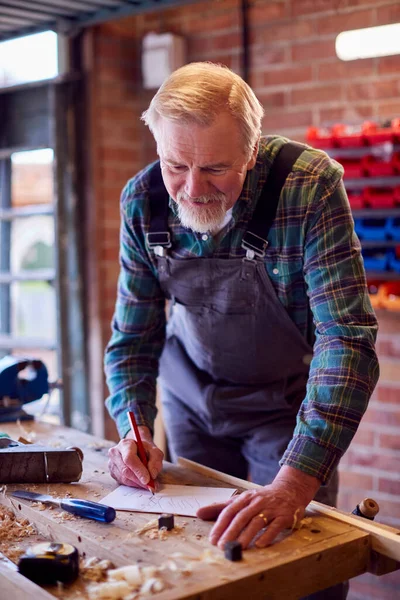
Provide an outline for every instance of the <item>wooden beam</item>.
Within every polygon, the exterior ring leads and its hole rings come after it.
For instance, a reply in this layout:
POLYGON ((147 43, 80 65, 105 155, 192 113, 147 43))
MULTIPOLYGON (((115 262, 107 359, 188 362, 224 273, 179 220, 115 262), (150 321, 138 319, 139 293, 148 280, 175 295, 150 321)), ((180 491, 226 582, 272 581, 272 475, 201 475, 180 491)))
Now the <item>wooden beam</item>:
MULTIPOLYGON (((312 511, 315 514, 328 516, 333 519, 349 524, 370 534, 372 550, 382 555, 400 562, 400 530, 376 523, 367 519, 343 512, 333 507, 330 507, 316 501, 312 501, 308 506, 308 511, 312 511)), ((196 472, 241 489, 261 489, 263 486, 231 476, 178 456, 177 464, 181 466, 188 468, 196 472)))
POLYGON ((8 598, 15 600, 55 600, 55 597, 49 593, 47 591, 17 572, 15 564, 10 562, 0 551, 0 583, 1 597, 8 598))

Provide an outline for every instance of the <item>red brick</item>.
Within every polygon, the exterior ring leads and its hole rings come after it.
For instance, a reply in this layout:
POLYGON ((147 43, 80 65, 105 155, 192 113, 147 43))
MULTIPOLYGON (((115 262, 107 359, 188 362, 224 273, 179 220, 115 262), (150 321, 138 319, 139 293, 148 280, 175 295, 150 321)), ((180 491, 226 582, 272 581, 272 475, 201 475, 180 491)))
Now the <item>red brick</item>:
POLYGON ((378 487, 379 491, 382 492, 393 495, 398 496, 400 496, 400 480, 387 479, 383 478, 379 478, 378 487))
POLYGON ((352 85, 347 85, 345 88, 346 92, 346 96, 348 100, 353 101, 367 100, 372 101, 375 97, 375 86, 373 82, 368 81, 361 83, 353 82, 352 85))
POLYGON ((380 424, 383 425, 388 425, 396 427, 396 426, 400 427, 400 412, 385 410, 382 406, 377 409, 370 405, 365 414, 363 418, 363 423, 372 423, 376 425, 380 424))
POLYGON ((259 93, 258 98, 266 110, 270 107, 282 107, 286 105, 285 96, 287 95, 283 92, 278 92, 274 93, 259 93))
POLYGON ((396 23, 400 22, 400 6, 399 2, 391 2, 386 5, 382 6, 376 8, 377 14, 377 23, 382 25, 396 23))
POLYGON ((362 105, 358 104, 352 104, 350 107, 347 103, 345 106, 326 108, 320 107, 319 113, 320 117, 319 123, 326 124, 326 123, 331 124, 343 122, 354 122, 356 123, 363 119, 369 119, 374 118, 375 115, 371 114, 371 104, 362 105))
POLYGON ((373 85, 374 85, 375 97, 380 99, 385 98, 398 98, 400 94, 400 81, 399 77, 387 80, 380 80, 376 81, 373 85))
POLYGON ((210 37, 210 47, 212 51, 227 50, 231 50, 236 48, 240 48, 241 44, 241 36, 239 32, 232 32, 234 33, 223 34, 223 33, 210 37))
POLYGON ((351 13, 347 12, 343 12, 332 15, 319 17, 316 21, 316 33, 319 35, 334 34, 338 35, 340 32, 372 26, 374 23, 374 14, 373 10, 358 10, 351 13))
POLYGON ((290 47, 276 46, 251 46, 250 49, 251 63, 255 69, 261 66, 264 70, 268 69, 268 65, 272 65, 287 62, 289 59, 290 47))
POLYGON ((379 75, 383 75, 391 73, 395 73, 395 74, 400 72, 400 54, 393 56, 381 57, 377 59, 376 58, 378 71, 379 75))
MULTIPOLYGON (((119 248, 117 244, 117 247, 103 247, 102 251, 100 252, 100 256, 101 260, 109 260, 114 261, 116 269, 118 266, 119 248)), ((116 237, 116 241, 118 241, 118 237, 116 237)))
POLYGON ((373 75, 375 71, 375 63, 373 59, 369 59, 352 61, 341 61, 338 59, 337 59, 317 65, 317 79, 322 81, 334 79, 347 79, 351 78, 352 82, 356 78, 367 77, 365 76, 373 75))
POLYGON ((101 159, 109 164, 116 162, 120 164, 126 163, 130 165, 131 169, 134 163, 139 160, 139 155, 136 149, 123 147, 113 146, 109 146, 111 147, 106 147, 101 150, 101 159))
POLYGON ((335 6, 331 0, 292 0, 291 4, 292 12, 292 16, 297 16, 310 14, 314 14, 320 12, 332 12, 332 10, 335 6))
POLYGON ((380 498, 376 501, 378 501, 380 507, 379 518, 379 522, 393 522, 393 520, 399 520, 400 525, 400 498, 397 502, 380 498))
POLYGON ((266 23, 284 18, 286 16, 288 16, 287 11, 288 11, 286 2, 275 2, 262 0, 252 5, 250 12, 250 21, 251 25, 259 25, 262 23, 266 23))
POLYGON ((335 44, 333 38, 332 40, 322 41, 314 41, 297 44, 293 44, 292 49, 292 57, 294 62, 307 61, 312 61, 317 62, 322 59, 336 57, 335 44))
POLYGON ((333 84, 329 85, 324 85, 314 86, 305 88, 295 89, 291 91, 291 104, 295 105, 302 104, 314 104, 327 103, 340 100, 343 92, 341 84, 333 84))
POLYGON ((305 65, 307 66, 293 67, 282 67, 278 69, 270 69, 265 71, 262 75, 263 86, 291 85, 304 82, 311 82, 313 77, 313 72, 312 65, 305 65))
POLYGON ((381 119, 390 118, 394 118, 400 115, 400 100, 392 100, 394 101, 380 102, 378 105, 378 114, 381 119))
POLYGON ((396 387, 386 386, 379 384, 377 388, 377 394, 378 402, 385 403, 396 404, 400 406, 400 387, 396 387))
POLYGON ((354 437, 351 443, 354 444, 366 446, 374 446, 376 436, 376 432, 369 430, 371 429, 366 429, 362 422, 354 437))
POLYGON ((339 484, 341 488, 348 488, 360 490, 373 490, 373 477, 369 475, 360 474, 353 471, 346 471, 340 470, 339 477, 339 484))
POLYGON ((282 129, 287 129, 293 127, 300 127, 302 126, 307 127, 312 121, 312 113, 310 110, 306 111, 300 111, 290 112, 286 111, 268 111, 263 120, 263 131, 266 133, 274 133, 278 132, 282 129))
POLYGON ((400 472, 400 456, 398 456, 393 452, 392 456, 385 455, 375 452, 367 452, 361 453, 353 448, 348 451, 348 458, 352 466, 369 467, 377 471, 381 470, 382 471, 392 473, 396 473, 400 472))
POLYGON ((382 448, 386 448, 396 450, 400 450, 400 434, 395 435, 383 433, 379 433, 379 446, 382 448))
MULTIPOLYGON (((389 336, 378 335, 377 344, 376 346, 378 355, 381 357, 386 356, 391 357, 395 357, 400 358, 400 335, 393 334, 389 336)), ((400 372, 399 374, 399 382, 400 380, 400 372)))
MULTIPOLYGON (((208 23, 209 27, 213 32, 227 30, 236 28, 240 26, 240 14, 238 10, 232 11, 220 14, 213 14, 209 19, 208 23)), ((189 17, 185 25, 185 33, 197 33, 199 30, 199 17, 197 13, 189 15, 189 17)))
POLYGON ((250 30, 250 42, 255 44, 259 43, 263 44, 267 43, 270 44, 282 41, 286 41, 290 42, 297 41, 303 41, 310 38, 314 35, 314 20, 297 20, 299 21, 294 21, 278 23, 268 26, 258 26, 258 23, 255 23, 250 30))

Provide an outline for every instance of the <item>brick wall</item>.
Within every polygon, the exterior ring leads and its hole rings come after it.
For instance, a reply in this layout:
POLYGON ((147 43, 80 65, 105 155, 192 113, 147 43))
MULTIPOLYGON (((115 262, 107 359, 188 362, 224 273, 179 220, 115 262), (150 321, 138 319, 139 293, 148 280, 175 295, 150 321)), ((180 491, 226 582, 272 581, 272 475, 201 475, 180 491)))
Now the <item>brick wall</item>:
MULTIPOLYGON (((240 73, 241 58, 240 5, 238 0, 214 0, 142 15, 101 25, 88 32, 86 43, 87 68, 91 94, 92 164, 93 186, 92 211, 96 226, 92 228, 93 267, 97 269, 93 295, 100 324, 95 351, 99 357, 109 337, 109 325, 113 311, 118 270, 119 193, 126 180, 156 156, 154 142, 139 118, 153 94, 142 89, 140 73, 140 45, 144 34, 150 31, 178 33, 184 36, 188 44, 188 61, 207 60, 222 62, 240 73)), ((302 141, 308 126, 341 122, 358 123, 365 119, 386 119, 400 116, 399 86, 400 56, 343 63, 335 55, 335 36, 343 30, 400 21, 400 3, 395 0, 289 0, 276 1, 253 0, 250 4, 250 83, 263 103, 266 111, 263 129, 265 133, 280 133, 302 141)), ((382 373, 380 382, 360 429, 343 462, 340 507, 349 511, 365 496, 373 496, 381 505, 380 519, 387 524, 400 526, 400 319, 400 315, 379 313, 381 329, 378 344, 382 373)), ((379 578, 364 576, 352 584, 352 598, 394 598, 400 591, 400 577, 395 574, 379 578)), ((106 431, 110 436, 116 433, 106 418, 106 431)))

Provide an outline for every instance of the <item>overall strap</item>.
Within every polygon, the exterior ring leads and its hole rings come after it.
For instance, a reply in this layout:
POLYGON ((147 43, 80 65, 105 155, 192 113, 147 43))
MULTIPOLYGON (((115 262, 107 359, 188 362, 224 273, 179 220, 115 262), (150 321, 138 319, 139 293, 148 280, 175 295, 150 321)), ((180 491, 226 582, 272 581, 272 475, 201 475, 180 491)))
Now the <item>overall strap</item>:
MULTIPOLYGON (((276 214, 282 188, 297 159, 305 149, 304 145, 293 142, 288 142, 281 147, 276 156, 266 181, 263 187, 252 218, 242 240, 242 247, 247 250, 247 258, 253 258, 257 256, 263 257, 268 244, 267 238, 276 214)), ((166 253, 165 249, 171 247, 170 235, 168 228, 169 196, 162 179, 160 162, 156 161, 150 171, 149 199, 150 211, 150 222, 149 231, 146 235, 146 241, 149 248, 154 250, 157 254, 162 255, 166 253)))
POLYGON ((304 145, 294 142, 288 142, 279 149, 263 187, 251 220, 243 237, 242 246, 247 252, 247 258, 251 259, 255 256, 263 257, 268 244, 267 238, 276 214, 282 188, 297 159, 305 149, 304 145))
POLYGON ((163 249, 171 247, 170 234, 168 230, 169 195, 164 185, 161 172, 160 161, 156 161, 150 171, 149 196, 150 220, 149 233, 146 234, 146 241, 149 248, 154 250, 157 254, 162 255, 167 251, 163 249))

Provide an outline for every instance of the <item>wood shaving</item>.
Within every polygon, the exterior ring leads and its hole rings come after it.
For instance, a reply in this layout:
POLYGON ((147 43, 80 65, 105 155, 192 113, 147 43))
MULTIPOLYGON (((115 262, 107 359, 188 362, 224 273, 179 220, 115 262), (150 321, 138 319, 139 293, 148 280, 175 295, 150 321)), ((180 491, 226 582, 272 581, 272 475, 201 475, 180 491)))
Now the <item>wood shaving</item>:
POLYGON ((164 541, 172 535, 176 535, 181 533, 185 529, 186 521, 181 525, 175 524, 173 529, 169 530, 163 527, 160 529, 158 529, 158 519, 153 519, 147 523, 143 526, 134 532, 138 535, 146 534, 146 537, 150 539, 158 539, 164 541))
POLYGON ((303 528, 303 527, 307 527, 311 525, 312 523, 312 518, 310 517, 306 517, 297 522, 297 518, 298 511, 301 509, 298 509, 295 514, 294 516, 294 520, 292 528, 292 532, 294 530, 299 530, 303 528))
POLYGON ((77 517, 71 513, 70 513, 63 511, 62 512, 56 515, 55 515, 58 519, 58 520, 62 522, 67 521, 73 521, 77 520, 77 517))
POLYGON ((36 432, 32 430, 28 431, 22 424, 19 418, 16 422, 18 427, 20 431, 20 435, 25 438, 28 443, 32 443, 36 438, 36 432))
POLYGON ((151 594, 163 591, 165 587, 165 586, 164 582, 160 579, 156 578, 150 578, 144 583, 140 589, 140 594, 151 594))
POLYGON ((292 531, 298 528, 297 525, 298 519, 298 515, 300 511, 300 508, 298 508, 297 510, 296 508, 295 514, 294 512, 292 527, 291 526, 292 531))
POLYGON ((90 600, 134 600, 137 596, 150 595, 163 591, 166 587, 166 583, 159 576, 160 569, 152 566, 144 567, 134 564, 107 571, 107 581, 96 585, 89 586, 87 591, 89 595, 90 600))
POLYGON ((156 528, 158 528, 158 519, 153 519, 140 528, 135 531, 136 534, 140 535, 146 532, 151 529, 156 528))
POLYGON ((14 513, 10 510, 4 507, 0 507, 0 543, 17 540, 35 534, 36 530, 27 518, 21 519, 17 519, 14 513))
POLYGON ((49 506, 39 501, 35 502, 32 502, 31 505, 33 508, 37 508, 40 512, 41 511, 45 510, 50 507, 49 506))
POLYGON ((90 600, 98 600, 102 599, 107 600, 123 600, 132 591, 129 585, 124 581, 113 581, 111 582, 106 582, 89 586, 88 586, 87 590, 90 600))
POLYGON ((97 582, 104 581, 107 575, 108 571, 115 568, 115 565, 111 561, 103 559, 103 560, 96 557, 92 557, 85 560, 81 563, 80 572, 83 578, 92 581, 97 582))

